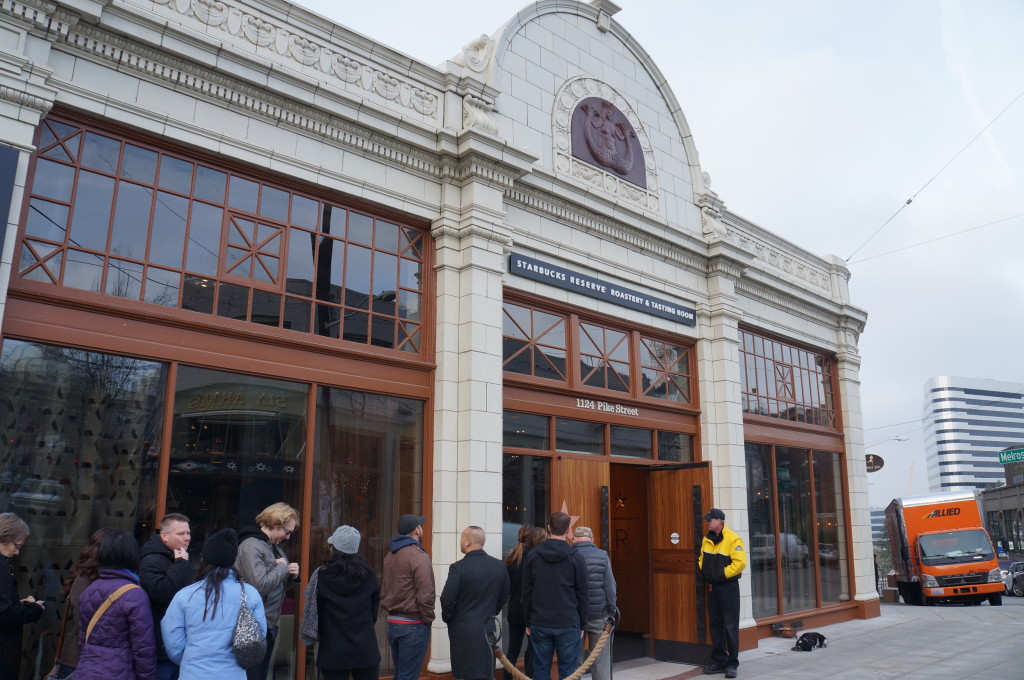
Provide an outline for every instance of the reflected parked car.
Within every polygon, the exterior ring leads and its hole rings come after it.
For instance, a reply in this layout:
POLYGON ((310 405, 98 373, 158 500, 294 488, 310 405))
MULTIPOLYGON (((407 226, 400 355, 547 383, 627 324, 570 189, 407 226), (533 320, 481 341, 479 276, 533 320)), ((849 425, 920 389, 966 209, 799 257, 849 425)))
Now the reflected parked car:
POLYGON ((26 479, 21 482, 19 490, 11 494, 10 505, 37 510, 44 510, 55 509, 60 503, 64 496, 64 489, 60 483, 52 480, 32 479, 26 479))
POLYGON ((821 563, 830 564, 838 562, 839 556, 837 547, 835 544, 827 543, 819 543, 818 545, 819 559, 821 563))
POLYGON ((1019 597, 1024 596, 1024 561, 1017 561, 1010 564, 1003 575, 1004 586, 1007 594, 1011 594, 1019 597))
MULTIPOLYGON (((808 548, 802 539, 793 533, 780 533, 780 540, 782 547, 781 566, 785 567, 791 564, 799 564, 806 567, 808 561, 808 548)), ((750 558, 755 565, 765 565, 770 568, 775 565, 776 558, 775 537, 772 533, 751 536, 750 558)))

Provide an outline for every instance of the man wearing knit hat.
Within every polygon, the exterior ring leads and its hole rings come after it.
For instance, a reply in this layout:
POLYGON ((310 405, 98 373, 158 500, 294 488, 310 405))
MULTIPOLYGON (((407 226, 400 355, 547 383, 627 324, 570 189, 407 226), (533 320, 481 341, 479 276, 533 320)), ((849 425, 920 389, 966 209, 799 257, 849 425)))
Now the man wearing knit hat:
POLYGON ((408 514, 400 516, 397 525, 397 533, 391 540, 390 550, 384 561, 380 604, 388 612, 387 629, 394 667, 394 680, 417 680, 429 644, 430 626, 435 617, 435 583, 430 559, 421 544, 423 533, 422 525, 427 521, 425 517, 408 514))
POLYGON ((742 540, 736 533, 725 527, 725 512, 714 507, 702 518, 707 522, 708 532, 702 541, 701 550, 698 560, 698 569, 708 589, 708 603, 710 630, 713 646, 711 657, 712 663, 703 667, 704 674, 725 673, 726 678, 736 678, 738 669, 740 596, 738 580, 747 564, 747 558, 742 540))

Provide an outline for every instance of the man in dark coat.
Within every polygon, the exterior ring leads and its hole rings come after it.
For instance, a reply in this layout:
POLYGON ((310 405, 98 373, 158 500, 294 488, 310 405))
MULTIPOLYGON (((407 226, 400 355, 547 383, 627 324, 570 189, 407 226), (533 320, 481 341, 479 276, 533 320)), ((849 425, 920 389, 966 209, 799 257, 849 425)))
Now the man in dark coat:
MULTIPOLYGON (((617 598, 616 584, 608 553, 594 544, 592 528, 581 526, 574 530, 576 551, 584 557, 587 566, 588 582, 588 612, 585 633, 592 651, 595 648, 604 630, 604 614, 606 607, 615 605, 617 598)), ((612 652, 612 636, 610 632, 605 646, 591 667, 592 680, 611 680, 612 652)), ((580 656, 583 662, 589 654, 585 653, 580 656)))
POLYGON ((194 577, 187 550, 191 539, 189 519, 182 514, 170 513, 161 520, 158 532, 149 538, 142 548, 139 564, 139 582, 149 597, 155 630, 158 659, 158 680, 177 680, 180 668, 169 659, 163 645, 160 624, 174 595, 180 590, 193 582, 194 577))
POLYGON ((527 627, 534 653, 534 678, 549 678, 553 654, 558 654, 558 677, 562 680, 576 671, 582 633, 587 620, 589 590, 586 563, 583 556, 566 540, 571 518, 567 513, 557 512, 550 516, 548 526, 550 538, 540 543, 525 560, 522 587, 522 601, 527 627))
POLYGON ((442 619, 448 626, 451 653, 452 675, 458 680, 489 680, 493 677, 494 657, 486 637, 487 620, 499 613, 509 598, 509 578, 503 562, 488 555, 483 549, 486 535, 481 527, 469 526, 463 530, 460 539, 460 550, 466 556, 450 566, 448 578, 440 598, 442 619))

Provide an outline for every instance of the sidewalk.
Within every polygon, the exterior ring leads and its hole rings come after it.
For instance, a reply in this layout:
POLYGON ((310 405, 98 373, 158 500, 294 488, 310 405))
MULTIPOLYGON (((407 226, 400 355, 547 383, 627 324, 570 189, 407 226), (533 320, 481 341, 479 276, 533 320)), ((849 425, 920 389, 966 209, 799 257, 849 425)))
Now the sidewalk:
MULTIPOLYGON (((1003 607, 977 606, 916 607, 902 604, 882 604, 880 618, 846 622, 814 629, 828 637, 828 647, 808 653, 791 651, 793 639, 773 638, 761 640, 758 649, 740 653, 739 678, 802 680, 838 679, 843 680, 918 680, 1019 679, 1024 677, 1024 598, 1005 598, 1003 607)), ((640 659, 614 665, 614 680, 681 680, 704 676, 698 667, 640 659)))

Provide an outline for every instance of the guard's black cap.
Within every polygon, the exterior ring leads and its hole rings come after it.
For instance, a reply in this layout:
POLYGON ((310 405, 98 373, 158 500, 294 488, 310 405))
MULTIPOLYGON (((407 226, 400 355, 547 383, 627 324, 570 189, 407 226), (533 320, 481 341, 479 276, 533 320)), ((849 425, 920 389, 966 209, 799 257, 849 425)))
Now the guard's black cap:
POLYGON ((724 521, 726 518, 725 513, 721 510, 716 508, 712 508, 708 513, 703 516, 703 520, 708 521, 714 519, 718 519, 724 521))

